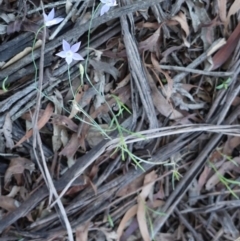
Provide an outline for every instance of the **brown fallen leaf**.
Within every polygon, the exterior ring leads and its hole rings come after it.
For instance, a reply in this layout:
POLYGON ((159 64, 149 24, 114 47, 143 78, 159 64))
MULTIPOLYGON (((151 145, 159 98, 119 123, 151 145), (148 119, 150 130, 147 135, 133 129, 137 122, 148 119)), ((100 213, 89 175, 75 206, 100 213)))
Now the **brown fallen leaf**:
POLYGON ((64 126, 69 129, 73 131, 73 132, 77 132, 78 131, 78 127, 72 120, 65 116, 61 115, 53 114, 51 118, 51 123, 55 124, 56 125, 60 125, 64 126))
POLYGON ((151 56, 151 60, 155 70, 156 70, 160 73, 162 73, 165 77, 168 83, 167 88, 167 89, 166 91, 164 87, 162 88, 166 93, 165 92, 167 99, 168 103, 169 101, 169 100, 172 94, 173 85, 173 81, 172 79, 167 72, 162 70, 160 67, 158 62, 156 58, 156 55, 152 53, 151 56))
POLYGON ((148 78, 150 87, 151 89, 153 102, 156 109, 157 109, 159 113, 166 117, 169 117, 171 120, 175 120, 183 117, 183 115, 172 107, 169 103, 163 96, 158 89, 151 76, 146 70, 148 78))
MULTIPOLYGON (((50 123, 55 124, 53 125, 58 125, 63 126, 70 130, 74 132, 77 132, 78 130, 78 126, 71 120, 67 117, 59 114, 52 114, 50 119, 49 122, 50 123)), ((31 118, 32 116, 33 115, 28 112, 26 112, 20 117, 30 122, 32 120, 31 118)), ((40 110, 39 113, 39 118, 38 120, 43 116, 44 112, 44 110, 40 110)), ((34 111, 30 111, 33 113, 34 113, 34 111)))
POLYGON ((76 241, 87 241, 88 239, 88 234, 89 226, 90 222, 89 221, 85 223, 78 226, 77 225, 76 232, 76 241))
POLYGON ((240 143, 240 137, 236 136, 228 136, 228 138, 223 147, 222 154, 223 154, 227 156, 232 156, 232 153, 233 149, 237 147, 240 143))
POLYGON ((147 224, 146 216, 145 211, 145 207, 146 203, 145 202, 147 197, 151 194, 154 184, 157 179, 157 175, 155 171, 152 171, 145 176, 144 182, 144 186, 141 192, 138 197, 137 219, 138 221, 139 227, 141 234, 142 237, 144 241, 149 241, 151 240, 148 229, 147 224))
POLYGON ((28 159, 20 157, 16 157, 18 158, 12 158, 10 162, 9 166, 5 174, 4 179, 5 188, 6 188, 11 180, 12 176, 16 174, 22 174, 24 171, 25 170, 33 171, 35 168, 35 166, 33 162, 28 159))
POLYGON ((142 186, 144 177, 142 174, 141 176, 136 179, 132 182, 123 188, 118 191, 116 195, 116 196, 121 197, 126 196, 128 194, 137 190, 142 186))
MULTIPOLYGON (((47 123, 51 116, 53 112, 53 108, 52 104, 49 103, 46 108, 44 112, 42 117, 38 120, 37 126, 38 130, 39 130, 47 123)), ((18 142, 19 143, 16 143, 15 147, 19 146, 20 145, 25 141, 27 140, 31 137, 33 133, 33 129, 32 129, 28 131, 27 132, 18 142)))
POLYGON ((200 191, 207 181, 208 175, 210 174, 211 170, 211 168, 210 167, 206 165, 204 168, 204 169, 200 175, 199 179, 198 180, 198 190, 200 191))
POLYGON ((140 52, 148 50, 149 51, 153 53, 156 53, 158 60, 160 56, 160 44, 159 40, 160 36, 161 25, 154 34, 153 33, 150 37, 143 41, 139 43, 139 48, 140 52))
POLYGON ((129 209, 127 211, 121 221, 119 225, 117 230, 117 234, 118 238, 117 241, 119 241, 122 235, 127 223, 128 223, 128 221, 136 215, 138 207, 136 206, 138 205, 135 205, 133 206, 129 209))
MULTIPOLYGON (((16 62, 28 54, 31 53, 32 49, 32 47, 26 47, 24 50, 17 54, 2 66, 1 69, 3 69, 7 67, 16 62)), ((35 44, 34 50, 35 49, 39 48, 42 44, 42 40, 38 40, 35 44)))
POLYGON ((62 150, 59 154, 59 155, 63 155, 69 157, 73 157, 78 149, 80 145, 80 140, 77 134, 75 132, 71 137, 69 142, 68 143, 62 150))
POLYGON ((213 56, 212 60, 213 66, 212 64, 211 70, 214 70, 222 66, 229 58, 232 54, 236 47, 239 41, 240 37, 240 23, 238 23, 238 25, 230 36, 225 45, 213 56))
POLYGON ((182 36, 185 46, 190 47, 190 43, 187 40, 188 35, 189 37, 189 27, 187 21, 187 19, 184 13, 180 11, 179 14, 173 17, 172 20, 174 20, 178 22, 185 33, 185 36, 182 36))
MULTIPOLYGON (((102 134, 96 127, 92 126, 91 125, 88 129, 87 133, 85 137, 86 140, 91 148, 92 148, 98 144, 103 140, 104 140, 105 136, 104 138, 103 132, 102 134)), ((111 128, 106 124, 101 124, 99 126, 105 131, 107 131, 111 128)))
POLYGON ((16 200, 10 197, 6 196, 0 196, 0 207, 8 211, 13 211, 20 206, 20 203, 16 200))
POLYGON ((78 106, 78 104, 82 98, 84 93, 88 90, 89 86, 85 85, 84 86, 80 86, 78 89, 73 101, 71 112, 68 118, 71 119, 77 114, 80 110, 78 106))
MULTIPOLYGON (((98 117, 99 114, 109 113, 109 106, 114 106, 112 105, 116 103, 116 99, 114 98, 110 98, 112 99, 106 99, 106 100, 108 104, 105 103, 100 106, 91 113, 90 115, 93 120, 98 117)), ((130 97, 130 90, 129 86, 125 86, 119 89, 116 89, 112 92, 113 94, 118 96, 119 101, 120 101, 124 104, 126 104, 130 97)), ((91 126, 86 123, 83 123, 82 129, 80 137, 81 148, 82 147, 84 151, 85 149, 85 145, 84 145, 86 137, 89 131, 90 127, 91 126)), ((99 136, 100 132, 98 135, 98 138, 95 139, 93 144, 99 141, 99 137, 101 138, 103 138, 99 136)), ((91 123, 91 120, 88 118, 86 118, 85 121, 91 123)), ((90 140, 93 141, 93 139, 90 140)))

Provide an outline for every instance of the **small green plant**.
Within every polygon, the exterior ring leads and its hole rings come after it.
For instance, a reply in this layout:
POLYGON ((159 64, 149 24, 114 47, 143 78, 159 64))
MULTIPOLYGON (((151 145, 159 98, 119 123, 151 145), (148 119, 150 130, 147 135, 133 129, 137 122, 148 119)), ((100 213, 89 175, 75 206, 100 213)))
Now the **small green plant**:
POLYGON ((3 80, 2 84, 2 88, 4 92, 7 92, 8 90, 6 87, 6 81, 8 80, 8 76, 3 80))
POLYGON ((227 160, 231 162, 236 166, 240 166, 239 165, 238 163, 234 161, 232 157, 224 154, 222 152, 218 151, 220 154, 222 156, 227 160))
POLYGON ((229 77, 228 79, 223 81, 222 84, 219 85, 215 88, 218 89, 227 89, 229 85, 230 81, 231 83, 231 78, 229 77))
POLYGON ((176 179, 178 182, 182 176, 179 172, 178 169, 179 165, 177 163, 180 159, 181 161, 181 158, 177 160, 173 160, 173 158, 171 158, 170 162, 163 165, 167 166, 171 166, 173 170, 172 171, 172 187, 174 191, 175 187, 175 183, 176 179))
MULTIPOLYGON (((149 228, 150 228, 151 233, 155 232, 154 231, 153 228, 153 224, 151 216, 149 212, 151 212, 157 215, 162 216, 166 215, 167 214, 157 211, 156 211, 150 208, 145 204, 145 213, 149 228)), ((155 240, 154 237, 153 240, 155 240)))
POLYGON ((225 186, 234 197, 236 197, 236 199, 240 199, 239 198, 235 192, 233 191, 229 185, 230 184, 232 184, 240 186, 240 182, 232 180, 229 179, 224 177, 221 173, 219 173, 216 167, 209 161, 208 162, 209 164, 215 172, 218 177, 220 182, 224 185, 225 185, 225 186))
POLYGON ((108 222, 111 228, 112 227, 113 229, 114 225, 113 221, 110 215, 108 214, 107 216, 108 222))

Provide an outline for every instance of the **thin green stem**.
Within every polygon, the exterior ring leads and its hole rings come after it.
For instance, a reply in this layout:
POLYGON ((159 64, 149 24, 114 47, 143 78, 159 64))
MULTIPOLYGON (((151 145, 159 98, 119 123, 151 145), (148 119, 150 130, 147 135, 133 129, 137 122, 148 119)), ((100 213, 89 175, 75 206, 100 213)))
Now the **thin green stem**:
POLYGON ((71 80, 70 70, 70 66, 68 64, 68 78, 71 91, 72 92, 73 100, 75 99, 75 95, 72 87, 71 80))
POLYGON ((32 58, 35 70, 35 82, 36 82, 38 74, 38 70, 34 57, 34 50, 37 38, 37 37, 40 32, 44 27, 44 25, 41 27, 40 27, 35 35, 34 42, 33 40, 32 53, 32 58))

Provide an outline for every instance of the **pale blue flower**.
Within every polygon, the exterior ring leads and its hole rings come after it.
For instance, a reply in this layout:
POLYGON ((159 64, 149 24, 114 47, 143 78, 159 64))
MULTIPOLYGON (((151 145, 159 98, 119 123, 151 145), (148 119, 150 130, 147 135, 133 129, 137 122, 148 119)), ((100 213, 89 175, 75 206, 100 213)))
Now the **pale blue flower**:
POLYGON ((81 42, 79 42, 71 46, 70 45, 67 41, 63 40, 62 45, 63 49, 64 50, 56 54, 58 56, 65 59, 68 65, 70 65, 73 60, 84 60, 82 56, 80 54, 76 53, 79 49, 81 44, 81 42))
POLYGON ((54 7, 47 16, 44 12, 43 14, 44 18, 44 22, 47 27, 55 25, 63 21, 64 18, 59 18, 61 17, 54 18, 55 14, 55 12, 54 7))
POLYGON ((109 11, 110 7, 117 6, 116 0, 100 0, 102 4, 103 3, 104 4, 101 9, 100 15, 102 16, 104 14, 109 11))

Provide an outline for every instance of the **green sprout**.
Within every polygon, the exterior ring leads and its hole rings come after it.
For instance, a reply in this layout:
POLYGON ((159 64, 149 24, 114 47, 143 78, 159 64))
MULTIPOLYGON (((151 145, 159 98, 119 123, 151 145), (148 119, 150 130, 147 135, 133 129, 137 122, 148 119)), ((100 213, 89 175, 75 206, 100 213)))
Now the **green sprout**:
POLYGON ((107 216, 108 222, 111 228, 112 227, 113 229, 114 225, 113 221, 110 215, 108 214, 107 216))
POLYGON ((239 198, 235 192, 233 191, 229 185, 230 184, 239 185, 240 187, 240 182, 232 180, 229 179, 224 177, 221 173, 219 173, 216 167, 209 161, 208 164, 209 162, 209 164, 213 169, 218 177, 220 182, 224 185, 225 185, 225 186, 234 197, 236 197, 236 199, 240 199, 239 198))
POLYGON ((6 92, 9 90, 6 88, 6 81, 8 80, 8 76, 3 80, 2 87, 3 91, 6 92))
POLYGON ((222 84, 219 85, 215 88, 218 89, 227 89, 229 85, 230 81, 231 83, 231 78, 229 77, 228 79, 223 81, 222 84))

